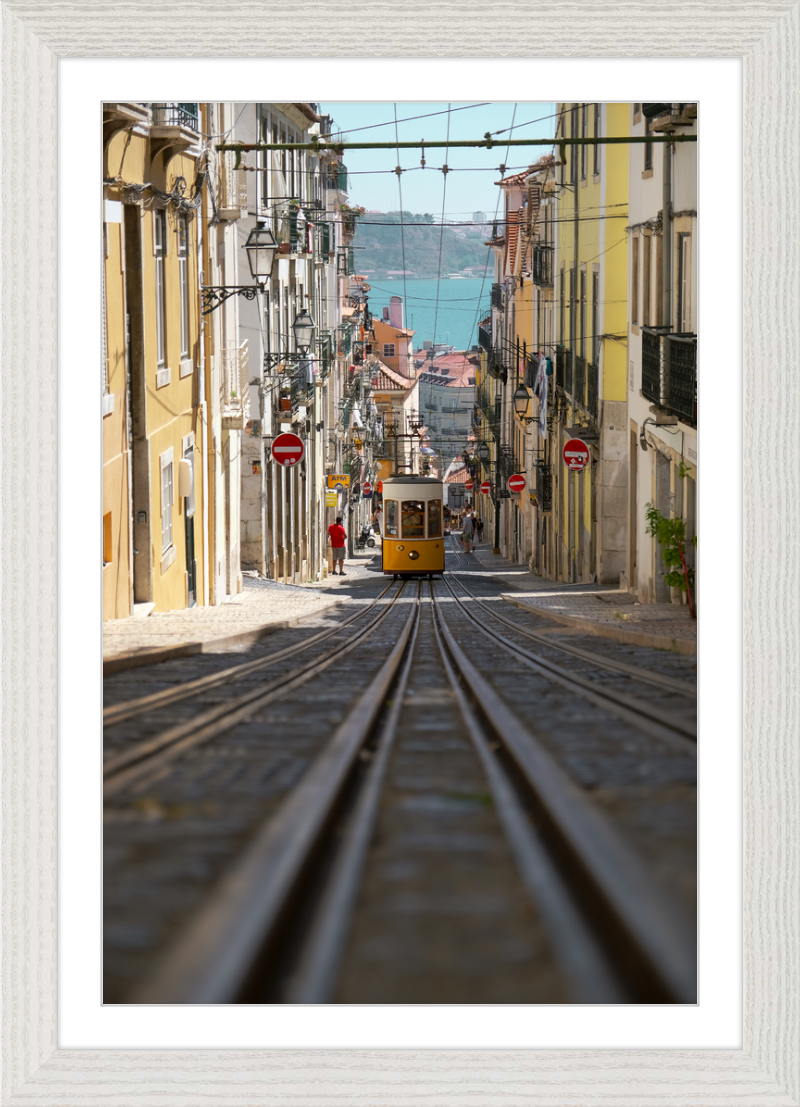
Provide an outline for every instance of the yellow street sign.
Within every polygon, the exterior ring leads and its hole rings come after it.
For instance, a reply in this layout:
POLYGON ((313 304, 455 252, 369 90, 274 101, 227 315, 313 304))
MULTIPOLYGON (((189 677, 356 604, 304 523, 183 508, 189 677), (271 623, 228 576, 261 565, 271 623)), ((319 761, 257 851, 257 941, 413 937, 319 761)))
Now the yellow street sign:
POLYGON ((336 492, 326 492, 326 507, 336 507, 338 499, 336 492))
POLYGON ((338 485, 348 488, 350 487, 350 478, 349 474, 329 474, 327 478, 327 488, 334 488, 338 485))

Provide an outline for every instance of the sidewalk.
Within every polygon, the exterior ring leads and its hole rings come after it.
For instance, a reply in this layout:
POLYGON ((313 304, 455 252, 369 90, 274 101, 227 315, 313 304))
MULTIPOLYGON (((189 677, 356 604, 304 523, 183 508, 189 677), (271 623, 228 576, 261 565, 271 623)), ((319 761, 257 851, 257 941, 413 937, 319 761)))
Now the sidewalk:
POLYGON ((515 565, 499 555, 493 555, 491 544, 485 543, 473 555, 485 569, 508 584, 512 591, 503 594, 504 598, 520 606, 528 607, 551 620, 581 631, 631 644, 672 650, 680 654, 697 654, 697 622, 690 617, 688 607, 674 604, 643 605, 638 603, 631 594, 613 587, 593 584, 563 584, 532 575, 524 565, 515 565))
POLYGON ((345 595, 322 595, 311 587, 286 585, 245 575, 243 592, 221 605, 208 607, 203 606, 104 622, 103 627, 103 675, 158 661, 248 644, 267 634, 321 614, 350 599, 345 595))

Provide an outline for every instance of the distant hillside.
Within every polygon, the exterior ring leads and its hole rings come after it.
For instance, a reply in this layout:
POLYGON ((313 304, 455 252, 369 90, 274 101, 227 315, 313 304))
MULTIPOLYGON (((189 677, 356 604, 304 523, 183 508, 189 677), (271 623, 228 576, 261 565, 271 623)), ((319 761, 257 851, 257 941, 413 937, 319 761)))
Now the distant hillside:
MULTIPOLYGON (((373 270, 376 278, 385 277, 388 271, 411 270, 416 277, 425 278, 436 277, 439 270, 440 226, 433 226, 433 215, 403 212, 402 238, 399 212, 383 213, 370 212, 358 219, 356 235, 353 244, 357 249, 355 255, 355 270, 360 273, 373 270)), ((489 248, 484 245, 488 234, 481 228, 445 226, 442 241, 441 274, 456 273, 471 267, 483 268, 489 259, 489 248)))

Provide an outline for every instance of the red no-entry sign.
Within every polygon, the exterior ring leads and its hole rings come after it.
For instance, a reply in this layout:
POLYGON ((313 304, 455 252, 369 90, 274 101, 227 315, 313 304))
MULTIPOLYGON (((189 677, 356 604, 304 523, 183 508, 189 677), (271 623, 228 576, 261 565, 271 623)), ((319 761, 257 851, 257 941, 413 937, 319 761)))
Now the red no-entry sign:
POLYGON ((488 480, 486 480, 481 483, 480 489, 481 493, 485 494, 489 494, 491 491, 491 482, 488 480))
POLYGON ((472 491, 474 488, 474 482, 472 481, 467 481, 464 486, 467 492, 468 491, 472 491))
POLYGON ((567 467, 570 471, 579 472, 584 470, 588 465, 590 458, 590 454, 588 446, 581 440, 577 438, 572 438, 565 445, 562 452, 564 461, 567 467))
POLYGON ((275 461, 286 467, 290 467, 296 464, 302 459, 304 452, 304 443, 297 435, 290 433, 283 433, 276 437, 272 446, 272 454, 275 461))
POLYGON ((365 496, 369 496, 372 490, 369 482, 365 481, 362 485, 362 494, 365 496))
POLYGON ((524 475, 520 474, 515 474, 510 477, 507 482, 509 490, 515 493, 519 493, 525 488, 526 482, 524 475))

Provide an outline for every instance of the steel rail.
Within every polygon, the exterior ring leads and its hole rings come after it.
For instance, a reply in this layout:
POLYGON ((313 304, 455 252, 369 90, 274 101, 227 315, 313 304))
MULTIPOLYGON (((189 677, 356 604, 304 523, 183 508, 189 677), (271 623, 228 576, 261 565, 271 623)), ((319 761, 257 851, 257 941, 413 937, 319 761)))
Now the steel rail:
POLYGON ((281 677, 248 692, 219 704, 201 713, 185 723, 179 724, 108 759, 104 764, 104 798, 108 798, 131 784, 140 780, 187 750, 214 738, 242 722, 246 721, 261 709, 324 670, 357 645, 385 620, 404 589, 404 581, 384 609, 362 628, 347 642, 310 661, 290 678, 281 677))
MULTIPOLYGON (((600 667, 620 672, 641 681, 691 699, 697 699, 697 689, 682 681, 662 676, 623 662, 597 657, 589 651, 571 645, 554 642, 550 638, 535 631, 521 626, 494 611, 468 589, 460 578, 453 578, 462 590, 480 607, 495 619, 533 640, 550 648, 576 656, 600 667)), ((534 609, 523 608, 523 610, 538 614, 534 609)))
POLYGON ((585 700, 627 722, 648 735, 667 744, 683 753, 690 753, 696 757, 696 725, 670 715, 657 707, 642 703, 624 694, 604 689, 548 660, 526 650, 492 629, 481 624, 456 593, 447 579, 443 581, 451 596, 466 616, 483 634, 497 642, 504 650, 529 667, 571 691, 577 691, 585 700))
POLYGON ((420 589, 418 585, 416 601, 393 650, 350 713, 278 811, 266 820, 240 859, 219 882, 209 902, 164 953, 145 981, 135 990, 128 1003, 242 1003, 241 996, 279 928, 288 906, 345 791, 360 751, 372 731, 395 679, 413 629, 419 623, 420 589))
POLYGON ((666 1002, 694 1003, 696 995, 696 948, 693 928, 654 881, 648 869, 599 810, 591 804, 555 762, 530 729, 521 722, 463 652, 443 618, 441 622, 442 635, 486 725, 509 754, 535 797, 537 810, 560 849, 593 892, 595 903, 602 907, 604 921, 620 947, 620 955, 634 979, 641 973, 659 988, 666 1002), (620 945, 624 934, 624 952, 620 945))
POLYGON ((350 923, 377 818, 381 796, 398 729, 400 714, 413 661, 421 612, 420 608, 398 681, 393 693, 391 706, 377 738, 377 750, 371 763, 347 830, 347 837, 342 846, 315 915, 315 920, 304 943, 304 953, 289 989, 287 1003, 331 1003, 336 984, 336 978, 350 927, 350 923))
POLYGON ((139 698, 110 705, 103 710, 103 724, 109 726, 127 720, 153 708, 177 702, 197 692, 213 688, 221 684, 236 681, 249 674, 288 658, 333 635, 362 617, 380 601, 394 582, 390 581, 380 594, 367 605, 335 626, 310 637, 302 642, 275 652, 266 657, 239 664, 139 698))
POLYGON ((613 972, 593 930, 575 903, 557 863, 548 850, 544 837, 532 822, 507 774, 503 772, 487 736, 487 730, 472 707, 450 659, 443 637, 444 620, 432 590, 433 627, 443 666, 474 749, 484 771, 496 811, 530 900, 545 929, 570 986, 572 1003, 624 1003, 628 996, 613 972))

